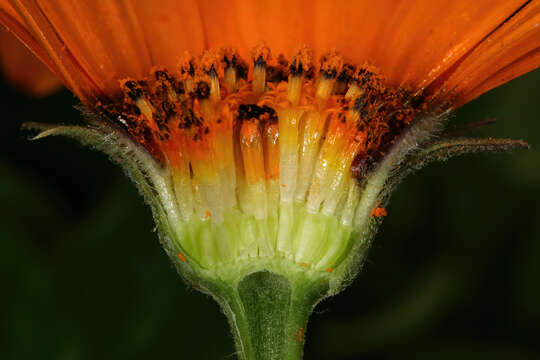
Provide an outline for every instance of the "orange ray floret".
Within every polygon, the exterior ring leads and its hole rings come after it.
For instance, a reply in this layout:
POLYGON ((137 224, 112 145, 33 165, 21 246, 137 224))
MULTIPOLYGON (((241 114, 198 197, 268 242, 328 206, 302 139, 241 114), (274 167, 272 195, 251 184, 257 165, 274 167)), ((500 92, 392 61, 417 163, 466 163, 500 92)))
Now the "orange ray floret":
POLYGON ((512 15, 494 31, 467 56, 456 71, 452 73, 446 82, 443 90, 451 91, 458 96, 456 102, 458 106, 471 100, 485 92, 510 80, 522 74, 537 68, 540 60, 540 2, 532 2, 512 15))
POLYGON ((13 85, 17 88, 33 96, 39 97, 46 96, 53 93, 61 88, 61 84, 57 77, 48 70, 45 65, 38 60, 24 45, 9 32, 0 30, 0 64, 4 77, 13 85))
POLYGON ((304 43, 310 46, 316 58, 328 49, 336 48, 345 58, 354 63, 371 62, 380 69, 390 85, 405 85, 419 93, 426 87, 430 92, 460 98, 454 105, 458 106, 493 87, 538 66, 538 0, 489 0, 444 2, 427 0, 396 1, 392 0, 372 1, 365 0, 350 2, 275 0, 221 2, 216 0, 186 1, 161 0, 158 6, 145 1, 100 0, 89 2, 14 0, 11 4, 6 0, 0 2, 0 21, 24 41, 84 103, 93 104, 99 99, 114 96, 118 80, 126 77, 141 78, 155 65, 173 69, 186 49, 197 55, 207 48, 233 45, 244 58, 248 58, 250 47, 264 40, 275 54, 292 54, 298 45, 304 43))

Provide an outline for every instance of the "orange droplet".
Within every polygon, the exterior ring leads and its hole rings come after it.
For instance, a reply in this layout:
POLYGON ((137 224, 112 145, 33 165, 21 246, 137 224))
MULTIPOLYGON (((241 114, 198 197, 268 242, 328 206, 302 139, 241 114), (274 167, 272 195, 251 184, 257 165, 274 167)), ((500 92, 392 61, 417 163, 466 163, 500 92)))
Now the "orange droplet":
POLYGON ((301 265, 299 266, 306 267, 309 265, 307 263, 303 262, 299 264, 301 265))
POLYGON ((282 187, 286 187, 286 185, 285 184, 281 184, 282 187))
POLYGON ((327 271, 328 272, 330 273, 331 272, 335 269, 332 268, 328 268, 327 271))
POLYGON ((208 210, 206 210, 205 213, 205 218, 207 219, 211 216, 211 212, 208 210))
POLYGON ((180 260, 184 262, 186 262, 186 258, 184 257, 182 253, 178 253, 177 255, 180 260))
POLYGON ((377 207, 373 209, 372 209, 370 213, 370 217, 376 217, 378 218, 387 216, 387 211, 385 208, 377 207))
POLYGON ((298 330, 297 337, 298 341, 301 342, 302 342, 303 336, 303 328, 301 328, 298 330))

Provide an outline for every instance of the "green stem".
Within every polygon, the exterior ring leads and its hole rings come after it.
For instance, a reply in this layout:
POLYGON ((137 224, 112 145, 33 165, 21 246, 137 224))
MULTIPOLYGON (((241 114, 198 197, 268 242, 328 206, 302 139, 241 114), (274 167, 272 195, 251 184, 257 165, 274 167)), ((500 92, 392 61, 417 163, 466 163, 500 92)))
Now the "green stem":
POLYGON ((313 282, 299 277, 287 277, 267 271, 259 271, 248 275, 238 282, 236 287, 228 289, 226 296, 222 304, 231 325, 235 339, 239 360, 297 360, 302 359, 306 327, 308 319, 315 305, 321 297, 327 285, 314 285, 313 282))

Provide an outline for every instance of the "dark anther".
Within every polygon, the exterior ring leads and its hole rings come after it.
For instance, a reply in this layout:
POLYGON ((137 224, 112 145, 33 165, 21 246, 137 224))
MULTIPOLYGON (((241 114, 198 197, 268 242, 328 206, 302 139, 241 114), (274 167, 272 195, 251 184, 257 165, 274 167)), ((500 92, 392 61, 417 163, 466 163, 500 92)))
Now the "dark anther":
POLYGON ((194 66, 193 61, 189 61, 189 68, 186 72, 186 69, 182 66, 181 70, 180 68, 181 74, 186 74, 186 73, 191 76, 194 76, 195 74, 195 70, 194 66))
POLYGON ((158 81, 169 81, 169 83, 172 79, 166 71, 162 70, 156 70, 154 73, 155 79, 158 81))
POLYGON ((202 120, 196 117, 192 109, 186 109, 186 111, 182 112, 181 115, 181 120, 179 123, 179 128, 184 129, 188 129, 194 126, 199 126, 202 124, 202 120))
POLYGON ((323 75, 325 79, 335 79, 337 76, 337 69, 333 68, 331 69, 322 71, 323 75))
POLYGON ((254 61, 254 66, 257 67, 263 67, 267 64, 266 63, 264 60, 262 55, 254 61))
POLYGON ((200 99, 205 99, 209 97, 210 92, 210 88, 209 84, 203 81, 201 81, 197 83, 196 88, 194 92, 196 97, 200 99))
POLYGON ((225 64, 225 68, 228 69, 230 67, 234 67, 233 62, 235 62, 235 56, 232 56, 230 59, 229 57, 225 55, 222 60, 225 64))
POLYGON ((173 103, 167 101, 162 103, 162 109, 166 116, 166 121, 167 121, 171 120, 169 119, 176 115, 176 111, 175 106, 173 103))
POLYGON ((207 71, 207 73, 210 77, 217 78, 218 76, 217 72, 213 64, 212 64, 211 68, 207 71))
POLYGON ((267 81, 275 83, 279 83, 283 81, 287 81, 289 75, 288 68, 288 62, 286 58, 281 54, 277 60, 277 64, 273 66, 267 66, 267 81))
POLYGON ((287 81, 288 77, 287 69, 286 67, 282 67, 278 65, 279 66, 271 66, 267 67, 267 74, 266 72, 267 81, 274 83, 279 83, 283 81, 287 81))
POLYGON ((360 96, 354 100, 353 111, 357 112, 361 112, 364 107, 366 104, 366 100, 364 96, 360 96))
POLYGON ((348 64, 344 64, 343 69, 339 75, 338 74, 337 80, 344 83, 348 83, 355 71, 355 69, 354 65, 348 64))
POLYGON ((158 83, 155 88, 154 91, 155 98, 160 102, 164 102, 168 101, 168 86, 163 83, 160 84, 158 83))
POLYGON ((231 68, 236 68, 237 64, 237 59, 236 55, 229 56, 225 55, 222 60, 225 64, 225 68, 227 69, 233 67, 231 68))
POLYGON ((132 100, 136 100, 142 97, 143 93, 143 90, 139 83, 133 80, 129 80, 124 83, 125 90, 126 89, 127 89, 126 93, 132 100))
POLYGON ((238 120, 248 120, 253 118, 257 119, 261 119, 265 118, 271 122, 277 121, 277 115, 275 110, 265 105, 260 106, 253 104, 241 104, 238 109, 238 120))
POLYGON ((289 71, 291 76, 301 76, 303 73, 303 65, 301 61, 297 61, 296 57, 291 63, 289 67, 289 71))
POLYGON ((247 65, 245 63, 241 62, 237 62, 236 65, 237 77, 241 79, 247 79, 248 69, 247 65))
POLYGON ((175 92, 180 95, 185 93, 184 85, 183 82, 179 81, 174 81, 172 85, 175 92))
POLYGON ((364 85, 369 81, 374 74, 370 72, 368 72, 366 71, 363 76, 361 80, 361 84, 364 85))
POLYGON ((226 69, 231 67, 235 69, 237 77, 241 79, 247 79, 248 68, 244 61, 240 59, 236 57, 238 56, 234 55, 230 58, 224 55, 223 62, 225 62, 225 67, 226 69))

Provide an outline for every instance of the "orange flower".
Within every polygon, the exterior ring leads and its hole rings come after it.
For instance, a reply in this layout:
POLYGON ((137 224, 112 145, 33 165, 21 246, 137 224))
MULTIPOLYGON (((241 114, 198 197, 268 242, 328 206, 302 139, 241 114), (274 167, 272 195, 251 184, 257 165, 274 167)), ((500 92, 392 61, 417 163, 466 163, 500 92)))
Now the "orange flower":
POLYGON ((267 0, 259 1, 165 0, 150 2, 144 0, 124 1, 101 0, 80 2, 74 1, 14 0, 0 0, 0 21, 26 43, 83 102, 88 103, 117 92, 118 80, 128 77, 139 78, 147 75, 153 65, 174 69, 185 49, 196 55, 209 48, 233 45, 244 58, 249 58, 249 48, 265 40, 274 54, 292 55, 297 45, 305 43, 313 49, 315 58, 334 47, 354 63, 369 62, 378 67, 391 84, 409 86, 417 91, 427 90, 445 97, 455 94, 454 107, 460 106, 492 88, 512 79, 537 67, 540 61, 539 49, 540 37, 540 5, 538 1, 511 0, 443 1, 422 0, 406 1, 389 0, 375 1, 317 1, 267 0))
POLYGON ((4 76, 12 85, 28 94, 36 97, 40 97, 49 95, 60 89, 61 84, 55 76, 19 41, 9 32, 0 30, 0 63, 4 76))
MULTIPOLYGON (((428 117, 425 125, 416 126, 425 133, 435 132, 444 112, 458 107, 498 85, 537 67, 540 63, 540 0, 414 1, 304 1, 284 0, 260 1, 96 0, 92 1, 56 0, 0 0, 0 21, 19 38, 96 114, 115 129, 123 128, 138 145, 142 145, 170 174, 179 219, 223 223, 232 209, 240 208, 246 215, 258 219, 283 217, 280 206, 301 203, 307 213, 338 217, 346 227, 353 223, 360 190, 355 179, 364 179, 380 160, 387 158, 392 145, 402 141, 405 147, 396 164, 422 140, 403 137, 410 125, 428 117)), ((324 268, 339 255, 311 254, 309 242, 297 241, 293 243, 269 229, 269 240, 251 248, 264 253, 281 252, 298 262, 314 264, 318 268, 324 268)), ((204 267, 214 265, 206 256, 204 267)), ((197 251, 186 249, 187 258, 197 251)), ((313 236, 305 229, 305 239, 313 236)), ((232 257, 234 247, 225 252, 232 257)), ((373 213, 383 217, 383 210, 373 213)))
POLYGON ((528 145, 513 141, 445 139, 444 145, 430 143, 432 135, 441 133, 447 113, 485 92, 540 65, 540 0, 439 0, 383 0, 331 1, 259 0, 255 1, 171 0, 0 0, 0 22, 22 40, 89 109, 88 126, 36 126, 47 129, 37 137, 55 134, 69 134, 106 151, 128 171, 151 206, 164 248, 181 273, 202 290, 214 294, 231 320, 240 359, 301 358, 308 312, 323 298, 338 293, 356 272, 379 222, 386 216, 386 200, 403 175, 427 162, 474 150, 505 150, 528 145))

